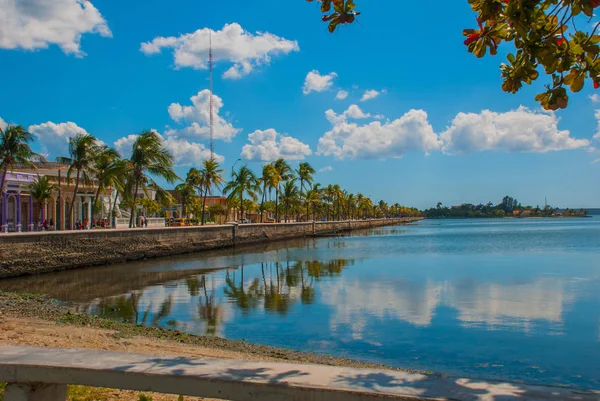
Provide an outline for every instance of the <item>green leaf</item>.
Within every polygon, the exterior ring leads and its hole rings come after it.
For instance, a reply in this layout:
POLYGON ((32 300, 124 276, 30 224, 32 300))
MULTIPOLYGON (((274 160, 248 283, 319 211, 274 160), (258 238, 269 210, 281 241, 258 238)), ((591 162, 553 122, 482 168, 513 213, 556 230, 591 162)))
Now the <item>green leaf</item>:
POLYGON ((573 92, 580 92, 584 85, 584 74, 579 74, 573 81, 570 86, 570 87, 573 92))

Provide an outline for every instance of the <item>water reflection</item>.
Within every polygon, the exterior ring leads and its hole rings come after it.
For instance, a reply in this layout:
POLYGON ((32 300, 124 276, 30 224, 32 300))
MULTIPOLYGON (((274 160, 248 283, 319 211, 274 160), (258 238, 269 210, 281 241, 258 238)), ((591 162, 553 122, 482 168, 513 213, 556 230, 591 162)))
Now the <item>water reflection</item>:
POLYGON ((0 282, 3 290, 44 292, 76 306, 82 311, 143 325, 171 328, 189 332, 367 360, 386 364, 463 375, 600 388, 600 299, 597 288, 600 284, 599 248, 600 226, 595 220, 546 222, 426 222, 410 227, 373 230, 352 236, 301 240, 85 270, 0 282))

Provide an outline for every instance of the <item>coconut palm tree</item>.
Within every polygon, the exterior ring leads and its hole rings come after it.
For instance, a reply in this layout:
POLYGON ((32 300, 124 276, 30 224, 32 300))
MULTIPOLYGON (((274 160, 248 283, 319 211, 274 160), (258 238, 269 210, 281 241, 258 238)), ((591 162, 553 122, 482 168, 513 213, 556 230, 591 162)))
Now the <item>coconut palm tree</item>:
POLYGON ((29 144, 34 141, 34 136, 26 130, 23 126, 17 125, 9 125, 4 130, 0 129, 0 169, 2 173, 0 184, 0 194, 5 193, 5 185, 7 173, 15 168, 17 164, 22 164, 33 168, 31 160, 34 156, 41 158, 42 156, 32 151, 29 144))
POLYGON ((260 191, 260 186, 254 173, 246 166, 242 166, 237 172, 233 171, 231 181, 229 181, 223 189, 223 193, 228 194, 228 199, 238 198, 239 200, 241 217, 243 218, 244 208, 244 194, 247 194, 252 200, 257 201, 258 197, 257 193, 260 191))
POLYGON ((225 181, 222 176, 224 170, 219 168, 219 163, 214 159, 205 160, 201 171, 202 181, 204 189, 204 196, 202 204, 202 225, 205 225, 205 212, 207 195, 212 192, 213 187, 220 190, 222 185, 225 181))
POLYGON ((282 158, 281 158, 273 162, 274 169, 277 173, 274 178, 274 180, 276 183, 276 221, 279 222, 279 211, 278 207, 279 195, 281 191, 281 183, 289 180, 294 178, 293 171, 287 162, 282 158))
MULTIPOLYGON (((300 182, 300 195, 304 195, 306 189, 305 186, 309 189, 312 184, 314 179, 313 176, 316 172, 312 166, 307 162, 303 162, 299 164, 299 168, 295 171, 300 182)), ((308 212, 306 217, 308 221, 308 212)), ((299 217, 300 212, 298 212, 299 217)))
POLYGON ((260 208, 261 214, 261 223, 265 222, 264 221, 264 217, 265 203, 267 192, 269 190, 276 187, 275 179, 278 174, 275 169, 274 165, 269 163, 263 166, 262 175, 259 181, 262 186, 261 193, 262 191, 262 196, 260 208))
POLYGON ((124 178, 127 173, 127 168, 126 164, 121 162, 119 152, 107 146, 100 147, 95 155, 95 159, 91 170, 93 174, 98 182, 98 184, 93 203, 91 221, 95 220, 94 215, 97 208, 97 205, 100 192, 106 189, 106 188, 117 187, 124 181, 124 178))
POLYGON ((51 182, 49 176, 40 176, 38 173, 37 178, 34 182, 29 185, 30 194, 38 203, 40 211, 40 221, 42 221, 42 213, 52 195, 53 191, 57 190, 58 186, 51 182))
POLYGON ((319 203, 321 199, 321 193, 320 184, 316 183, 310 189, 306 191, 304 198, 306 206, 306 210, 307 220, 310 213, 310 209, 312 206, 312 212, 313 220, 315 220, 315 208, 319 203))
POLYGON ((69 165, 67 172, 67 183, 74 172, 76 173, 75 186, 67 214, 69 221, 69 228, 73 230, 73 211, 77 194, 81 180, 83 180, 84 185, 91 185, 91 175, 97 153, 99 148, 96 138, 89 134, 80 134, 73 137, 69 138, 69 157, 57 157, 57 161, 69 165))
POLYGON ((176 186, 175 190, 179 196, 182 208, 182 217, 186 219, 188 214, 187 211, 188 205, 190 205, 194 199, 195 195, 196 195, 194 187, 187 181, 183 183, 176 186))
POLYGON ((295 185, 295 180, 290 180, 285 182, 281 195, 281 202, 284 208, 284 216, 286 224, 288 221, 288 210, 298 205, 300 197, 300 193, 298 189, 295 185))
POLYGON ((173 168, 174 159, 170 152, 164 146, 161 138, 155 131, 143 131, 136 139, 133 145, 132 154, 130 160, 132 171, 132 179, 133 199, 131 205, 131 211, 129 227, 133 228, 135 220, 135 205, 140 187, 145 189, 150 185, 158 186, 150 176, 150 174, 164 179, 171 184, 179 179, 173 168))

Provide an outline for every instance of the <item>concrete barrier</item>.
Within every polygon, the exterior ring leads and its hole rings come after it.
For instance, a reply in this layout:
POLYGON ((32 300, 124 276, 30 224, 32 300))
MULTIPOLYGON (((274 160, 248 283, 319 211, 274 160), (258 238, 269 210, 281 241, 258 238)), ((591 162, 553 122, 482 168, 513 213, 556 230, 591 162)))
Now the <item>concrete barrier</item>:
POLYGON ((255 224, 239 225, 235 224, 215 226, 129 229, 72 231, 0 234, 0 278, 43 273, 55 271, 157 257, 181 254, 232 246, 239 244, 247 244, 286 239, 366 228, 406 223, 416 220, 409 218, 401 219, 385 219, 358 221, 290 223, 286 224, 255 224))
POLYGON ((372 401, 385 399, 402 400, 452 400, 459 401, 510 400, 531 401, 558 400, 596 401, 600 399, 600 392, 573 390, 559 387, 535 386, 506 382, 494 382, 419 374, 400 371, 349 368, 318 365, 292 364, 142 355, 86 350, 15 347, 0 347, 0 382, 8 383, 4 397, 4 401, 65 401, 66 386, 70 384, 210 398, 233 401, 372 401))

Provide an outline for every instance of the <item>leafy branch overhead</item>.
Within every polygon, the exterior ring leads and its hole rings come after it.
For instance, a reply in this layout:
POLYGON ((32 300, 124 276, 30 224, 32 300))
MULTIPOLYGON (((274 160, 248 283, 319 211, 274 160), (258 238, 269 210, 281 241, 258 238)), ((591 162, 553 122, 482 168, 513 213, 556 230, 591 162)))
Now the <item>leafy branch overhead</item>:
MULTIPOLYGON (((352 23, 355 21, 355 17, 361 13, 354 11, 355 5, 354 0, 316 0, 316 1, 321 3, 321 12, 328 14, 321 17, 324 22, 329 22, 328 28, 330 32, 334 32, 337 26, 341 24, 352 23)), ((309 2, 313 2, 314 0, 306 0, 309 2)))
MULTIPOLYGON (((477 28, 465 29, 462 34, 467 38, 464 42, 470 52, 480 59, 488 53, 493 56, 498 53, 498 49, 504 42, 511 43, 514 47, 514 53, 508 53, 507 61, 500 66, 503 81, 502 90, 514 94, 521 89, 524 84, 529 84, 538 79, 542 72, 549 76, 549 82, 545 86, 545 91, 535 97, 546 110, 554 110, 566 108, 569 100, 568 90, 575 92, 581 91, 587 82, 596 89, 600 88, 600 37, 597 33, 600 22, 595 18, 594 11, 600 4, 600 0, 468 0, 471 7, 477 14, 477 28)), ((315 0, 321 2, 321 11, 329 14, 322 17, 324 21, 329 21, 329 31, 333 32, 338 25, 353 22, 357 14, 353 0, 315 0)))

